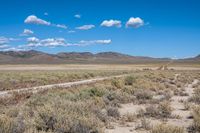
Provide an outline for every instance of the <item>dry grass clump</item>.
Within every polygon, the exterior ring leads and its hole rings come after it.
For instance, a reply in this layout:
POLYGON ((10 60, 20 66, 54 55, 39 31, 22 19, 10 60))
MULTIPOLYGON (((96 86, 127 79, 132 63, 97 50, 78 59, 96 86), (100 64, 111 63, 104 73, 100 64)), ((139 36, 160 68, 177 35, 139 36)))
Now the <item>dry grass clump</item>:
POLYGON ((127 76, 124 80, 125 85, 133 85, 133 84, 135 81, 135 77, 131 76, 127 76))
POLYGON ((29 98, 31 98, 29 97, 33 94, 30 92, 25 92, 21 93, 15 92, 11 94, 13 95, 12 96, 4 97, 0 97, 0 106, 5 106, 18 104, 20 101, 23 101, 29 98))
POLYGON ((200 106, 195 106, 197 107, 194 107, 192 111, 193 121, 192 125, 189 127, 189 131, 193 133, 197 133, 200 132, 200 106))
POLYGON ((22 120, 21 121, 21 117, 17 117, 17 118, 10 117, 6 115, 2 115, 4 114, 0 115, 0 133, 23 133, 25 130, 24 124, 22 120))
POLYGON ((152 133, 184 133, 184 129, 180 127, 169 125, 159 124, 161 125, 158 125, 152 128, 153 129, 149 132, 152 133))
POLYGON ((187 101, 183 101, 184 108, 185 110, 189 110, 191 107, 190 103, 187 101))
POLYGON ((114 78, 113 80, 112 78, 111 85, 118 89, 121 89, 123 86, 123 84, 121 80, 116 78, 114 78))
POLYGON ((195 103, 200 104, 200 86, 198 86, 198 87, 194 89, 194 93, 193 96, 188 100, 195 103))
POLYGON ((171 117, 172 109, 169 102, 165 101, 163 102, 162 102, 157 106, 150 106, 146 107, 146 109, 144 113, 145 116, 154 117, 160 119, 166 118, 170 118, 171 117))
POLYGON ((137 99, 140 104, 146 103, 151 100, 152 100, 153 96, 153 95, 152 91, 145 89, 136 89, 134 93, 134 95, 137 99))
POLYGON ((115 118, 119 118, 120 114, 118 110, 118 108, 114 107, 109 107, 105 110, 107 110, 107 115, 115 118))
POLYGON ((122 120, 126 122, 135 122, 137 119, 137 115, 133 113, 125 113, 127 114, 123 115, 122 120))
POLYGON ((141 121, 141 127, 139 128, 142 128, 146 130, 150 130, 151 128, 150 121, 144 118, 142 118, 141 121))

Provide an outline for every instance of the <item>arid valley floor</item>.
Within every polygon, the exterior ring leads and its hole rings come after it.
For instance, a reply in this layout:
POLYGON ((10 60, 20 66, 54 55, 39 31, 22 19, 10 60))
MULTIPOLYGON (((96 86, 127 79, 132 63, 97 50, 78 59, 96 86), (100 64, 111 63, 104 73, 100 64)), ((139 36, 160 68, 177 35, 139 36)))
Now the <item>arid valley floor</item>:
POLYGON ((196 133, 200 131, 200 67, 198 66, 169 66, 167 70, 157 70, 159 65, 1 65, 0 70, 0 133, 123 133, 188 133, 186 132, 196 133))

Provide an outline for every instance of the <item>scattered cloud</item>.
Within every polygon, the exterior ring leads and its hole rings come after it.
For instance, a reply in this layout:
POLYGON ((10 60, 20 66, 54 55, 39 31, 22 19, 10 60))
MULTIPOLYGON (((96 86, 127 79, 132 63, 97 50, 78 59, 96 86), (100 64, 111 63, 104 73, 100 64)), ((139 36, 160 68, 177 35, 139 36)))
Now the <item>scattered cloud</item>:
POLYGON ((9 45, 3 44, 4 45, 0 45, 0 49, 4 49, 9 47, 9 45))
POLYGON ((109 20, 104 20, 101 24, 101 26, 108 27, 116 27, 120 28, 121 26, 121 21, 117 20, 111 20, 113 19, 109 20))
POLYGON ((71 46, 85 46, 99 44, 110 44, 111 42, 111 40, 110 39, 106 40, 91 40, 87 41, 83 40, 77 43, 71 43, 66 41, 66 39, 62 38, 51 38, 43 39, 41 40, 35 37, 29 37, 31 38, 27 38, 27 45, 25 46, 30 47, 57 47, 62 46, 66 47, 71 46))
POLYGON ((41 25, 52 26, 60 28, 67 29, 67 26, 63 24, 52 24, 52 23, 39 18, 38 17, 34 15, 31 15, 27 17, 24 22, 28 24, 34 24, 41 25))
POLYGON ((34 32, 33 31, 28 29, 24 29, 23 33, 19 35, 21 36, 25 36, 32 35, 34 32))
POLYGON ((70 31, 67 32, 69 33, 75 33, 75 31, 74 30, 70 30, 70 31))
POLYGON ((5 37, 0 37, 0 45, 4 45, 9 43, 10 41, 10 39, 5 37))
POLYGON ((27 17, 24 22, 28 24, 34 24, 43 25, 47 25, 47 26, 51 25, 51 23, 42 19, 41 19, 34 15, 31 15, 27 17))
POLYGON ((67 26, 63 24, 56 24, 55 26, 59 28, 67 29, 67 26))
POLYGON ((75 16, 74 14, 74 17, 80 19, 81 17, 81 15, 80 14, 76 14, 75 16))
POLYGON ((129 27, 138 28, 144 25, 144 22, 141 18, 137 17, 136 18, 132 17, 127 21, 126 26, 127 27, 129 27))
POLYGON ((6 47, 7 47, 10 42, 13 41, 18 41, 20 39, 13 38, 9 38, 2 36, 0 36, 0 44, 1 48, 6 47))
POLYGON ((30 47, 53 47, 62 46, 66 46, 66 42, 64 38, 49 38, 41 40, 39 40, 39 39, 35 37, 30 37, 32 38, 27 38, 27 42, 28 42, 27 46, 30 47))
POLYGON ((89 30, 95 27, 95 25, 82 25, 84 26, 76 27, 76 29, 83 30, 89 30))
POLYGON ((107 39, 109 40, 88 40, 90 41, 81 40, 79 43, 83 45, 87 45, 98 44, 110 44, 112 42, 111 39, 107 39))
POLYGON ((11 47, 3 49, 3 51, 26 51, 27 49, 26 48, 14 47, 11 47))

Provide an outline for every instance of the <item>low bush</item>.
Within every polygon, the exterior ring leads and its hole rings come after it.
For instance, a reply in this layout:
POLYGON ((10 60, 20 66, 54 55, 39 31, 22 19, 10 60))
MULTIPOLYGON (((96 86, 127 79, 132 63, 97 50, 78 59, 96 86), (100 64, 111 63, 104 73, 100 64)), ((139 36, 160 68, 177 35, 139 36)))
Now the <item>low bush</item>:
POLYGON ((158 125, 152 128, 153 129, 149 132, 152 133, 184 133, 184 129, 180 127, 169 125, 159 124, 161 125, 158 125))
POLYGON ((121 115, 120 114, 117 108, 115 107, 108 107, 107 110, 107 115, 112 117, 117 118, 121 115))
POLYGON ((162 118, 160 119, 164 118, 168 118, 171 117, 172 109, 169 102, 165 101, 163 102, 162 102, 157 106, 150 106, 146 107, 146 109, 144 115, 151 117, 162 118))
POLYGON ((127 76, 124 81, 125 85, 133 85, 134 80, 135 82, 135 77, 131 76, 127 76))
POLYGON ((196 133, 200 132, 200 106, 196 106, 198 107, 194 107, 192 111, 193 123, 192 124, 189 128, 190 132, 195 133, 196 133))

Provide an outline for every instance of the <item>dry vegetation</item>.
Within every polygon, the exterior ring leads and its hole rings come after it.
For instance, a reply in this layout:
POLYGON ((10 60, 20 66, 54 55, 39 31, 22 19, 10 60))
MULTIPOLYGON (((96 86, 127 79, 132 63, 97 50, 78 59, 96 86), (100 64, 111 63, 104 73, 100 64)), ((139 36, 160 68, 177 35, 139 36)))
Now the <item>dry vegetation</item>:
POLYGON ((103 70, 67 70, 57 71, 59 70, 53 71, 54 70, 50 71, 51 70, 45 71, 40 71, 36 70, 38 71, 0 71, 0 91, 5 90, 21 89, 22 88, 38 86, 43 85, 51 84, 68 82, 75 81, 83 79, 87 79, 92 78, 99 76, 105 76, 121 74, 129 72, 127 71, 117 71, 107 70, 109 71, 103 70))
MULTIPOLYGON (((190 96, 184 88, 187 85, 192 83, 194 79, 200 80, 200 75, 199 71, 136 71, 132 74, 123 78, 113 78, 112 80, 104 81, 90 85, 84 85, 75 87, 68 89, 62 88, 56 88, 52 90, 41 92, 37 94, 23 93, 25 94, 15 94, 11 97, 5 97, 0 99, 0 133, 95 133, 112 132, 119 127, 132 128, 129 131, 137 130, 138 132, 143 131, 151 133, 167 133, 200 132, 200 110, 199 103, 200 99, 199 90, 199 85, 195 86, 194 94, 190 96), (173 97, 192 97, 186 101, 181 102, 185 107, 184 111, 191 111, 192 116, 191 117, 192 122, 190 126, 186 127, 183 126, 181 120, 178 126, 171 126, 174 124, 167 123, 173 120, 180 120, 182 118, 173 113, 176 108, 174 108, 173 97), (133 106, 133 110, 137 106, 141 107, 140 109, 129 112, 123 113, 127 104, 133 106), (194 103, 193 107, 188 107, 189 103, 194 103)), ((93 73, 93 76, 86 77, 87 78, 93 77, 99 75, 110 75, 111 73, 98 72, 100 73, 93 73)), ((74 80, 85 78, 85 74, 82 75, 77 72, 78 77, 74 80)), ((51 78, 46 78, 48 84, 52 82, 51 78)), ((59 76, 63 77, 66 73, 59 72, 59 76)), ((75 79, 73 78, 70 80, 71 76, 68 75, 67 82, 75 79)), ((90 75, 93 72, 88 72, 86 75, 90 75)), ((9 73, 12 77, 14 74, 9 73)), ((18 81, 16 77, 21 78, 15 75, 15 77, 18 81)))

